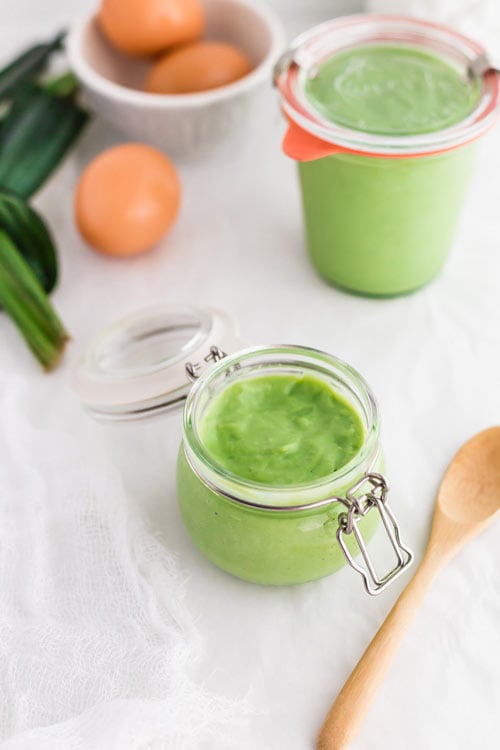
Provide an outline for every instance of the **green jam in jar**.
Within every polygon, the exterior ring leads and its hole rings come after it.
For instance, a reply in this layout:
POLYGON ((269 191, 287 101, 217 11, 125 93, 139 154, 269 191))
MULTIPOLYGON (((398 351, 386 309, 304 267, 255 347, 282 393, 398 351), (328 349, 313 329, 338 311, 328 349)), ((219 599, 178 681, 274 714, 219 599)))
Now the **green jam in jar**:
POLYGON ((291 123, 291 139, 283 142, 298 163, 308 253, 316 270, 326 281, 342 289, 367 296, 386 297, 411 293, 431 281, 441 271, 453 242, 477 154, 479 139, 497 118, 499 89, 495 76, 471 76, 469 72, 481 46, 446 27, 411 18, 360 14, 346 19, 338 18, 305 32, 291 46, 296 64, 285 66, 276 79, 284 108, 291 123))
MULTIPOLYGON (((195 544, 218 567, 245 580, 267 584, 293 584, 314 580, 330 574, 347 562, 337 540, 340 514, 346 512, 346 505, 338 500, 369 471, 381 472, 383 467, 375 402, 363 380, 353 369, 329 355, 298 347, 264 348, 230 357, 199 381, 188 397, 184 418, 184 440, 179 453, 177 476, 178 501, 183 520, 195 544)), ((370 512, 358 522, 364 538, 369 539, 377 524, 378 513, 370 512)), ((352 534, 344 539, 352 555, 358 551, 352 534)))
POLYGON ((365 45, 336 54, 321 65, 317 74, 307 81, 305 88, 307 97, 316 110, 329 120, 345 127, 376 134, 401 136, 435 132, 451 126, 467 117, 479 102, 480 88, 478 81, 471 81, 440 57, 426 51, 406 45, 365 45))
POLYGON ((310 482, 333 473, 349 462, 361 447, 363 440, 363 428, 360 418, 350 405, 323 381, 311 375, 265 375, 234 382, 221 392, 208 407, 200 426, 200 436, 207 450, 222 468, 237 477, 272 486, 290 486, 310 482))

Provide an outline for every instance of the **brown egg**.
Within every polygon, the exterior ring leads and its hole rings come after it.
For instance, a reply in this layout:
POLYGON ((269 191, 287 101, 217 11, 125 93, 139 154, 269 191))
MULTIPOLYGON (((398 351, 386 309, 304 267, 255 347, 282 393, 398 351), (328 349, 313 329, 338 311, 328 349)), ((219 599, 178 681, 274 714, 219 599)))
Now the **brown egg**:
POLYGON ((116 256, 128 256, 143 252, 158 242, 174 222, 178 212, 180 201, 180 182, 175 168, 167 157, 152 147, 137 143, 128 143, 106 150, 95 158, 86 168, 81 176, 75 193, 74 208, 75 221, 82 236, 92 247, 103 253, 116 256))
POLYGON ((124 53, 136 56, 150 56, 163 51, 171 45, 192 41, 200 37, 204 29, 205 23, 204 11, 200 0, 101 0, 98 21, 103 31, 113 45, 124 53))
POLYGON ((252 68, 250 61, 241 51, 229 44, 218 42, 207 41, 186 45, 167 54, 151 68, 145 84, 145 90, 151 93, 168 94, 185 94, 209 90, 229 84, 248 74, 252 68))

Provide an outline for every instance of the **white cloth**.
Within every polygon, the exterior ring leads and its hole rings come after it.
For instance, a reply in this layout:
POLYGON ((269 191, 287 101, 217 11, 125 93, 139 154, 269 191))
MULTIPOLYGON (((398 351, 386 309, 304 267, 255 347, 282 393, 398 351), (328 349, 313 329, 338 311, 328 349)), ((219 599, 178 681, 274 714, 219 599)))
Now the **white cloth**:
MULTIPOLYGON (((0 736, 13 738, 5 748, 71 750, 86 747, 123 750, 141 747, 198 748, 209 742, 218 747, 232 748, 228 731, 232 716, 228 701, 214 696, 192 681, 186 672, 199 651, 199 637, 183 601, 184 577, 164 545, 144 528, 116 470, 78 434, 78 418, 70 431, 39 424, 28 406, 37 385, 0 375, 0 408, 4 428, 0 433, 1 474, 0 483, 0 736)), ((63 402, 52 389, 50 410, 56 412, 63 402)))
MULTIPOLYGON (((0 734, 2 750, 144 750, 310 750, 327 708, 408 578, 375 600, 368 598, 355 574, 346 569, 322 581, 298 587, 270 588, 241 583, 214 568, 192 546, 178 514, 175 492, 175 460, 181 432, 180 414, 133 426, 100 426, 87 417, 64 384, 75 351, 109 321, 153 302, 215 304, 235 314, 247 342, 298 342, 329 351, 354 364, 369 380, 380 402, 393 509, 401 520, 404 537, 420 559, 427 537, 437 484, 455 449, 474 432, 500 421, 499 286, 500 274, 498 188, 500 169, 500 129, 488 135, 450 260, 440 278, 413 297, 382 301, 355 298, 332 289, 316 277, 305 256, 299 195, 293 165, 279 153, 283 125, 271 90, 261 107, 261 129, 243 151, 224 161, 180 165, 184 204, 176 227, 153 253, 122 262, 102 257, 86 248, 73 230, 71 203, 74 184, 84 164, 116 137, 96 122, 37 201, 58 239, 62 278, 53 299, 75 342, 60 370, 47 376, 40 372, 8 320, 0 314, 0 734)), ((499 525, 478 539, 443 572, 415 620, 352 750, 497 750, 500 659, 499 525)), ((30 8, 39 14, 43 5, 12 0, 9 24, 16 25, 19 43, 30 8)), ((44 19, 46 32, 69 12, 69 4, 60 2, 57 20, 44 19)), ((10 53, 11 36, 5 35, 3 52, 10 53)), ((299 24, 308 23, 305 9, 299 24)))
POLYGON ((405 14, 439 22, 453 27, 483 44, 488 50, 494 63, 498 66, 500 61, 498 53, 498 47, 500 43, 500 4, 495 0, 441 0, 366 0, 366 6, 367 10, 374 13, 405 14))

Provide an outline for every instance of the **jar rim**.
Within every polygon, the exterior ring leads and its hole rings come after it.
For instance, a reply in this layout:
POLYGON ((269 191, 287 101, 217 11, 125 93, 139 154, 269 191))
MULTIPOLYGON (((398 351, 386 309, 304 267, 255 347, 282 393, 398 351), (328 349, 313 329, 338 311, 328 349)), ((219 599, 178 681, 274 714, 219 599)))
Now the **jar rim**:
POLYGON ((359 477, 360 473, 372 470, 379 457, 380 420, 377 403, 368 384, 358 371, 342 360, 321 350, 299 345, 268 345, 248 348, 227 356, 196 381, 187 398, 184 411, 184 449, 187 461, 198 478, 214 491, 228 499, 251 508, 268 511, 292 511, 307 510, 330 504, 336 500, 335 488, 348 486, 359 477), (341 468, 312 482, 293 485, 272 486, 235 476, 226 470, 213 458, 201 439, 198 428, 203 397, 220 377, 243 369, 252 370, 266 366, 285 367, 319 372, 341 382, 357 400, 356 413, 363 409, 364 427, 364 441, 358 452, 341 468), (292 493, 295 499, 293 503, 288 502, 292 493))
POLYGON ((304 67, 311 68, 336 53, 359 45, 380 42, 405 43, 439 53, 455 63, 461 61, 464 71, 480 56, 485 54, 485 49, 477 42, 444 25, 420 19, 394 15, 356 14, 331 20, 314 27, 296 38, 275 68, 275 80, 285 115, 302 129, 321 140, 347 150, 374 156, 419 156, 447 151, 472 141, 484 134, 494 122, 498 114, 499 102, 499 82, 496 74, 490 70, 481 77, 481 94, 476 106, 468 116, 454 125, 437 131, 413 135, 384 135, 364 132, 339 125, 321 116, 304 93, 304 67))

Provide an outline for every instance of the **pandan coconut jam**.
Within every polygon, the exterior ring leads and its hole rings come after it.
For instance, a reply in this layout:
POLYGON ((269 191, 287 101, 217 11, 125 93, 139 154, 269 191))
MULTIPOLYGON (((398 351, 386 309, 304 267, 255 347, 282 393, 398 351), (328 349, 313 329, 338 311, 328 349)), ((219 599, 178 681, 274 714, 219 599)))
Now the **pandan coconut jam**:
POLYGON ((298 162, 308 251, 315 268, 329 283, 357 293, 379 297, 409 293, 432 280, 443 266, 454 237, 478 149, 478 139, 497 117, 498 81, 491 71, 478 78, 468 74, 469 66, 484 52, 479 45, 447 28, 414 19, 363 15, 334 20, 300 36, 277 69, 276 79, 289 125, 283 149, 298 162))
MULTIPOLYGON (((311 581, 335 572, 370 539, 381 517, 370 501, 385 485, 377 408, 368 386, 355 370, 328 354, 311 349, 285 346, 254 348, 224 359, 196 384, 188 396, 184 416, 184 438, 179 454, 177 473, 177 492, 182 518, 196 546, 218 567, 249 582, 280 585, 311 581), (350 506, 354 525, 345 533, 350 506), (359 498, 359 514, 351 504, 353 495, 359 498)), ((402 568, 412 559, 405 549, 400 561, 402 568)), ((367 582, 370 594, 376 590, 367 582)))

